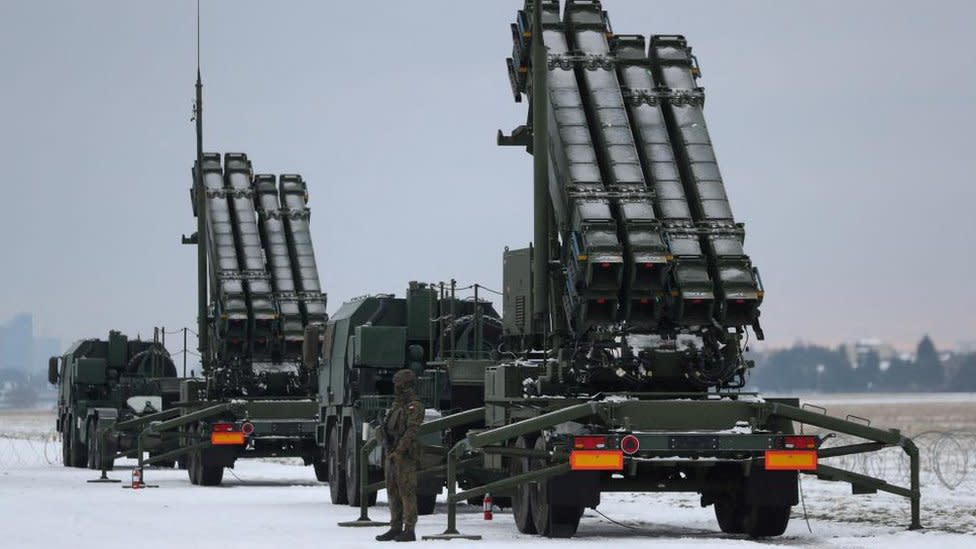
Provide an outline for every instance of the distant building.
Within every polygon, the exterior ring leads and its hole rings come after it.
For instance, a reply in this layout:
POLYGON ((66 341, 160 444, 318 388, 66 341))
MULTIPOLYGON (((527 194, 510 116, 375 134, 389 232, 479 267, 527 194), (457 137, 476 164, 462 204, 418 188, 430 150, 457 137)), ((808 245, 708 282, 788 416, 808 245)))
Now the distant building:
POLYGON ((956 350, 957 354, 971 354, 976 353, 976 340, 970 340, 966 341, 961 341, 957 343, 956 350))
POLYGON ((865 356, 871 353, 876 353, 882 365, 882 370, 885 370, 892 359, 897 357, 898 353, 893 346, 876 338, 863 338, 851 343, 843 343, 841 347, 849 363, 853 368, 857 368, 862 362, 865 356))

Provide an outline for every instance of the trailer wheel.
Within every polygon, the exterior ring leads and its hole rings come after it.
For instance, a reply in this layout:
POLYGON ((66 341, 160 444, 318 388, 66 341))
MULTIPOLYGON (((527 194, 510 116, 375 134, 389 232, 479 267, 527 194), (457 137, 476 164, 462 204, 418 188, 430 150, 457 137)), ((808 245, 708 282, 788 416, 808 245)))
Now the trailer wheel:
POLYGON ((790 519, 791 505, 753 505, 748 507, 744 517, 744 530, 751 538, 780 536, 784 533, 790 519))
MULTIPOLYGON (((571 506, 559 506, 550 504, 546 481, 536 483, 535 490, 529 490, 533 521, 538 534, 552 538, 570 538, 576 533, 583 511, 583 507, 571 506)), ((544 459, 534 458, 529 462, 533 465, 532 469, 538 469, 543 468, 547 465, 544 459)), ((538 450, 546 450, 546 445, 544 437, 538 437, 533 447, 538 450)))
POLYGON ((340 453, 340 448, 337 425, 334 425, 330 428, 328 440, 328 480, 330 491, 330 499, 333 504, 344 504, 348 503, 342 457, 340 453))
POLYGON ((418 494, 416 498, 417 500, 417 509, 418 515, 426 516, 434 513, 436 504, 436 494, 418 494))
MULTIPOLYGON (((361 503, 360 498, 359 467, 364 466, 368 467, 368 464, 361 464, 355 429, 351 427, 346 430, 346 438, 344 446, 345 462, 345 476, 347 500, 349 505, 358 507, 361 503)), ((368 506, 376 505, 377 492, 373 492, 368 495, 368 506)))
POLYGON ((744 525, 744 519, 745 507, 740 498, 726 495, 716 499, 714 503, 714 512, 720 529, 723 533, 734 534, 740 534, 745 532, 744 525))
MULTIPOLYGON (((532 487, 529 483, 516 486, 515 494, 512 499, 512 509, 517 529, 520 533, 529 534, 537 534, 533 518, 530 491, 532 487)), ((512 457, 510 461, 510 469, 511 477, 527 472, 529 468, 529 459, 524 457, 512 457)), ((533 446, 534 442, 526 436, 520 436, 516 442, 516 448, 525 449, 533 446)))
POLYGON ((203 466, 201 458, 198 475, 200 486, 217 486, 221 484, 224 470, 224 467, 220 466, 203 466))
MULTIPOLYGON (((198 464, 200 461, 199 450, 191 450, 186 457, 186 468, 191 485, 199 485, 199 471, 198 464)), ((196 444, 196 429, 193 425, 187 428, 187 439, 188 445, 196 444)))

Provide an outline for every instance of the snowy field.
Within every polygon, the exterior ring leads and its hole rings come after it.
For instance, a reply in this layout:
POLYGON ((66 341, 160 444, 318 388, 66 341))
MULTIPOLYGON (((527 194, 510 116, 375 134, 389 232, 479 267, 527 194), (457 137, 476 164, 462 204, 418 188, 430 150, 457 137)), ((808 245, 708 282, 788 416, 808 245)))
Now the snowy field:
MULTIPOLYGON (((0 548, 108 547, 171 548, 182 545, 195 548, 282 547, 375 547, 378 528, 340 528, 336 523, 357 518, 358 509, 328 504, 328 487, 315 481, 311 469, 286 461, 239 461, 220 488, 191 486, 183 470, 147 470, 146 480, 160 487, 135 491, 112 484, 88 484, 95 471, 62 468, 51 413, 1 411, 0 416, 0 548)), ((427 541, 420 544, 472 547, 507 547, 518 541, 562 547, 604 546, 608 542, 623 547, 742 547, 767 545, 805 547, 976 548, 976 448, 970 449, 968 435, 976 424, 976 397, 968 395, 881 398, 871 397, 812 397, 804 399, 830 408, 833 415, 862 415, 890 408, 890 416, 867 415, 879 425, 917 432, 909 427, 924 426, 931 447, 943 455, 943 480, 931 470, 931 458, 923 466, 923 531, 908 532, 908 500, 886 494, 852 496, 847 485, 802 479, 805 506, 797 506, 785 536, 759 541, 719 533, 711 508, 700 508, 695 494, 604 494, 598 513, 587 509, 574 540, 553 540, 517 534, 509 512, 496 512, 493 521, 483 521, 480 506, 459 506, 459 531, 483 536, 482 541, 427 541), (956 433, 946 440, 943 433, 956 433)), ((436 514, 419 518, 418 535, 441 533, 446 523, 443 503, 436 514)), ((848 465, 876 470, 896 480, 903 473, 894 457, 880 462, 848 465)), ((385 520, 388 516, 383 492, 378 506, 371 510, 371 518, 385 520)), ((118 466, 109 476, 128 481, 131 464, 118 466)))

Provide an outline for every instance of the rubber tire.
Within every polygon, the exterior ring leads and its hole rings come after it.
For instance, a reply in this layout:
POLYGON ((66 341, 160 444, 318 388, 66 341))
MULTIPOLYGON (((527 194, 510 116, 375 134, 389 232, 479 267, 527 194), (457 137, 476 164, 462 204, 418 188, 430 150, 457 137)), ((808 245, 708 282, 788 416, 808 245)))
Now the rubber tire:
POLYGON ((97 453, 95 431, 95 424, 93 421, 89 421, 86 426, 87 442, 86 448, 87 462, 87 468, 93 470, 98 469, 97 453))
POLYGON ((418 516, 424 516, 433 514, 435 511, 437 494, 417 494, 416 498, 417 502, 417 508, 418 516))
POLYGON ((191 462, 191 467, 194 471, 198 485, 203 486, 217 486, 221 484, 224 471, 224 466, 203 466, 203 450, 199 450, 192 453, 194 459, 191 462))
POLYGON ((328 479, 331 503, 339 505, 348 503, 346 489, 343 458, 341 459, 340 446, 338 438, 338 428, 334 425, 330 428, 328 440, 328 479))
POLYGON ((786 505, 753 505, 748 507, 744 515, 743 526, 744 530, 751 538, 773 537, 783 535, 788 525, 792 506, 786 505))
POLYGON ((70 463, 72 467, 81 468, 87 468, 87 447, 82 445, 81 442, 77 436, 77 433, 72 422, 70 429, 71 442, 70 447, 70 463))
POLYGON ((202 465, 202 459, 199 461, 198 472, 199 485, 204 486, 217 486, 221 484, 225 467, 219 466, 213 466, 207 467, 202 465))
MULTIPOLYGON (((357 443, 355 430, 351 427, 346 430, 346 440, 343 446, 345 463, 344 467, 347 499, 350 506, 356 507, 360 506, 359 471, 359 456, 357 450, 357 443)), ((368 506, 372 506, 376 504, 377 496, 377 492, 371 492, 368 497, 368 506)))
MULTIPOLYGON (((191 485, 199 485, 199 473, 198 462, 200 461, 199 450, 189 451, 186 457, 186 468, 191 485)), ((188 445, 195 443, 196 428, 192 426, 187 429, 188 439, 188 445)))
POLYGON ((95 447, 97 456, 96 465, 97 463, 96 469, 110 471, 114 469, 115 454, 114 445, 108 449, 102 449, 102 440, 97 438, 96 437, 95 447))
POLYGON ((716 518, 720 529, 723 533, 732 534, 741 534, 745 532, 744 523, 745 506, 739 497, 728 495, 723 495, 716 499, 713 505, 716 518))
MULTIPOLYGON (((583 507, 571 506, 557 506, 549 504, 546 482, 536 483, 535 489, 530 491, 530 498, 533 521, 538 534, 552 538, 570 538, 576 533, 583 511, 583 507)), ((546 444, 543 437, 538 437, 533 447, 538 450, 546 450, 546 444)), ((542 468, 546 466, 545 460, 536 458, 531 460, 534 469, 542 468)))
POLYGON ((313 468, 316 480, 323 483, 328 482, 328 465, 327 461, 325 462, 313 462, 313 468))
MULTIPOLYGON (((530 497, 531 484, 522 484, 515 487, 516 492, 512 499, 512 510, 517 530, 524 534, 536 534, 537 532, 532 513, 530 497)), ((515 476, 529 470, 530 464, 528 458, 511 457, 510 462, 510 476, 515 476)), ((533 437, 522 436, 517 439, 515 447, 523 449, 534 445, 533 437)))
POLYGON ((66 418, 61 421, 62 431, 61 449, 62 459, 62 467, 70 467, 70 421, 66 418))

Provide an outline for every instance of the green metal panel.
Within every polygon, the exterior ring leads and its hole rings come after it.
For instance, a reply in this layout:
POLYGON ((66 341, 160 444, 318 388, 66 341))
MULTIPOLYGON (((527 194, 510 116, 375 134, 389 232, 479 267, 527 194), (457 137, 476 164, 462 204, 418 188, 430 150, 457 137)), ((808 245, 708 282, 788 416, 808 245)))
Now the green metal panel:
POLYGON ((383 367, 387 368, 402 367, 405 363, 407 329, 403 327, 379 326, 357 326, 355 330, 355 365, 360 366, 383 367))
POLYGON ((74 374, 73 379, 75 383, 82 384, 104 384, 106 381, 106 374, 107 364, 104 358, 86 358, 79 358, 75 363, 74 374))
POLYGON ((520 335, 531 333, 532 304, 531 255, 531 247, 513 250, 506 250, 503 255, 503 282, 504 286, 503 315, 503 327, 506 335, 520 335))
POLYGON ((436 292, 433 288, 415 282, 411 282, 406 295, 407 337, 410 341, 427 340, 431 335, 431 319, 435 316, 436 298, 436 292))
POLYGON ((448 363, 449 380, 452 385, 481 386, 485 383, 486 368, 496 363, 486 360, 456 360, 448 363))
POLYGON ((128 338, 119 332, 115 331, 111 331, 109 335, 108 346, 108 366, 115 368, 121 368, 125 366, 127 362, 127 350, 128 338))

